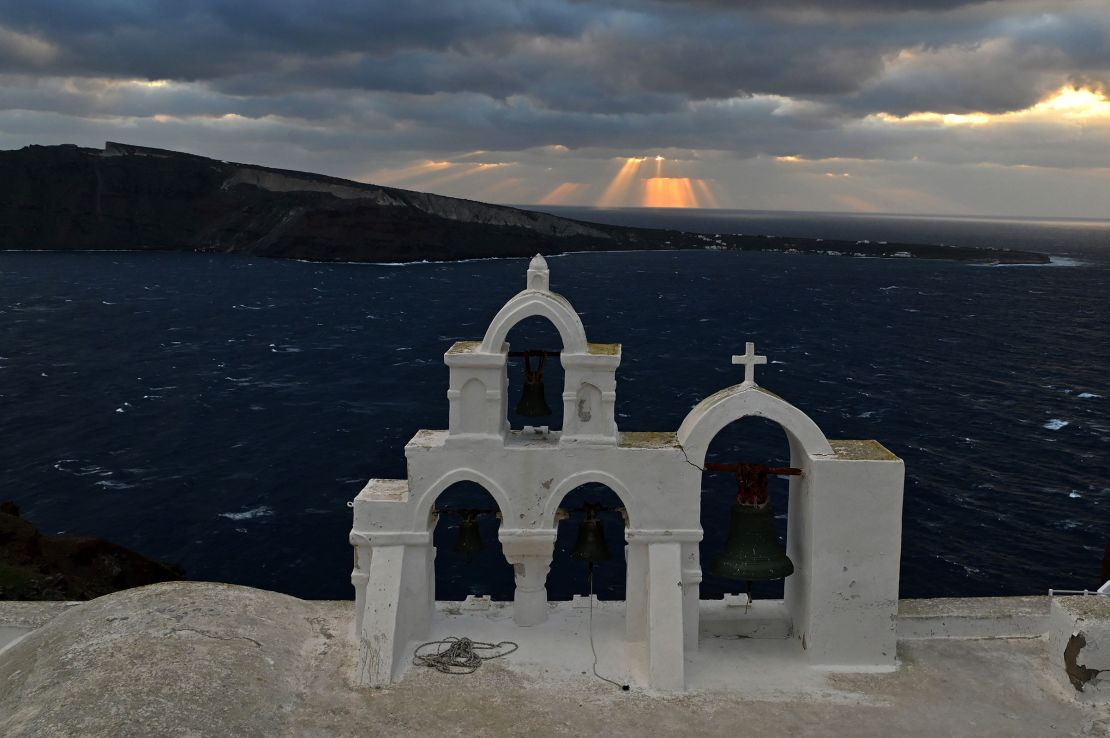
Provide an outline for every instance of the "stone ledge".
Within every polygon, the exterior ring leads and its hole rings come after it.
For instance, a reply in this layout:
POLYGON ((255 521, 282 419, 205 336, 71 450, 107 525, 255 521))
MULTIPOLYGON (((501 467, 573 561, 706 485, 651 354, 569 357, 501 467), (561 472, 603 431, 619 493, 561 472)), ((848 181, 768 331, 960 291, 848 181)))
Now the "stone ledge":
POLYGON ((943 598, 904 600, 899 602, 897 633, 899 640, 944 638, 1038 637, 1048 631, 1049 598, 1045 596, 1026 596, 1021 597, 969 598, 943 598))

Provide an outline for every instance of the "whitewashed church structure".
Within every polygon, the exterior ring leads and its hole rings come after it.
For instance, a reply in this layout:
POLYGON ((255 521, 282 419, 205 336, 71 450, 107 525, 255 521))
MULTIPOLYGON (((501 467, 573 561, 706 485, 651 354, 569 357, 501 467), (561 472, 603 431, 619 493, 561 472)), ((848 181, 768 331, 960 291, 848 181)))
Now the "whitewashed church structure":
POLYGON ((417 431, 405 448, 408 479, 371 479, 353 502, 354 585, 356 592, 355 636, 360 646, 357 681, 364 686, 386 686, 399 678, 411 662, 413 645, 428 638, 436 618, 433 533, 437 497, 457 481, 475 482, 489 492, 500 511, 499 541, 515 575, 515 592, 505 638, 512 639, 512 630, 541 628, 554 610, 546 588, 562 501, 569 492, 589 482, 605 485, 621 499, 626 517, 623 671, 638 686, 661 692, 683 691, 698 662, 692 658, 708 638, 773 634, 761 642, 793 669, 886 670, 895 668, 904 467, 902 461, 874 440, 830 440, 805 413, 756 383, 755 368, 766 361, 751 345, 731 362, 743 366, 743 381, 706 397, 689 412, 677 431, 621 432, 615 414, 620 344, 589 343, 579 316, 565 298, 551 290, 548 264, 538 255, 528 266, 525 288, 509 299, 493 319, 481 340, 456 342, 443 356, 450 372, 448 429, 417 431), (780 424, 789 442, 791 467, 801 471, 790 478, 786 550, 794 569, 785 581, 784 600, 747 602, 744 607, 699 598, 702 470, 711 441, 726 426, 752 415, 780 424), (552 321, 561 338, 563 428, 512 430, 507 421, 509 388, 507 333, 520 321, 536 316, 552 321))

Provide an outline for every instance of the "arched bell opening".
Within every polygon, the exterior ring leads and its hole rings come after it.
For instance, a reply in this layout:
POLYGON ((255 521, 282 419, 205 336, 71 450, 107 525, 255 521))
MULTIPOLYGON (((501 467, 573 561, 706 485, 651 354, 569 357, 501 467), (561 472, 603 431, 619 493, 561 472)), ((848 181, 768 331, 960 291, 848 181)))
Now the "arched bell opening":
POLYGON ((547 588, 549 600, 570 600, 575 595, 587 595, 590 591, 592 573, 592 590, 599 600, 624 600, 627 572, 625 556, 625 521, 624 504, 615 492, 603 484, 587 483, 572 490, 564 496, 556 516, 557 534, 547 588))
POLYGON ((565 373, 561 363, 562 339, 554 324, 545 317, 533 316, 518 322, 508 333, 509 355, 506 369, 508 381, 507 400, 507 419, 511 430, 520 430, 527 426, 537 427, 547 426, 550 431, 562 430, 563 424, 563 394, 565 382, 565 373))
POLYGON ((433 544, 436 550, 435 565, 435 599, 440 600, 465 600, 468 595, 488 595, 494 600, 512 600, 514 589, 513 569, 503 554, 498 535, 500 524, 500 510, 492 495, 476 482, 460 481, 446 488, 435 500, 432 513, 434 521, 433 544))
POLYGON ((702 572, 701 599, 718 600, 727 595, 751 596, 752 600, 783 600, 785 578, 794 572, 798 563, 787 555, 789 484, 791 476, 791 448, 783 428, 776 422, 760 417, 749 416, 726 425, 713 439, 707 452, 702 476, 701 523, 704 532, 699 551, 702 572), (759 504, 764 485, 766 490, 766 504, 759 504))

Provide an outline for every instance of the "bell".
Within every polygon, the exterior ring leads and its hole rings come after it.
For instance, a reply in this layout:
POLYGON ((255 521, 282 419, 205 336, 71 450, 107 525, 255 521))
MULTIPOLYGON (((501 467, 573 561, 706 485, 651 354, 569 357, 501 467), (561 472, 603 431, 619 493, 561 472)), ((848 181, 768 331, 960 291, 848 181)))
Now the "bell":
POLYGON ((483 550, 484 546, 482 542, 477 514, 470 511, 464 511, 462 520, 459 525, 459 536, 454 547, 454 552, 473 556, 483 550))
POLYGON ((552 415, 552 411, 545 401, 543 381, 531 382, 525 382, 521 397, 516 407, 516 414, 523 417, 544 417, 552 415))
POLYGON ((602 522, 598 517, 595 510, 587 506, 585 519, 579 524, 578 536, 571 554, 572 558, 592 563, 597 563, 609 560, 611 556, 609 549, 605 541, 602 522))
POLYGON ((774 526, 774 517, 771 505, 769 501, 761 505, 744 505, 737 503, 732 508, 730 533, 723 552, 712 573, 727 578, 746 581, 781 579, 794 573, 794 566, 780 542, 774 526))
POLYGON ((533 372, 530 360, 533 354, 532 352, 524 352, 525 368, 525 381, 520 400, 516 407, 516 414, 523 417, 546 417, 552 415, 552 411, 546 402, 544 397, 543 368, 547 355, 543 352, 537 352, 539 359, 539 367, 533 372))

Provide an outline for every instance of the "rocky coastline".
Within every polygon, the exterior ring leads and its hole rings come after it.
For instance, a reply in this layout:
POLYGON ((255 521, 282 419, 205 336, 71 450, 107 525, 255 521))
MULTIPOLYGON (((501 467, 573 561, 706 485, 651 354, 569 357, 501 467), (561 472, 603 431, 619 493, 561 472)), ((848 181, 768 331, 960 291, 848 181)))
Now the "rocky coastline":
POLYGON ((0 152, 0 250, 113 250, 221 252, 316 261, 394 262, 437 261, 588 251, 697 249, 789 252, 849 256, 959 260, 991 264, 1045 264, 1051 260, 1044 254, 1008 249, 698 233, 594 224, 522 209, 362 183, 319 175, 216 160, 181 152, 108 142, 103 150, 70 145, 34 146, 0 152))

